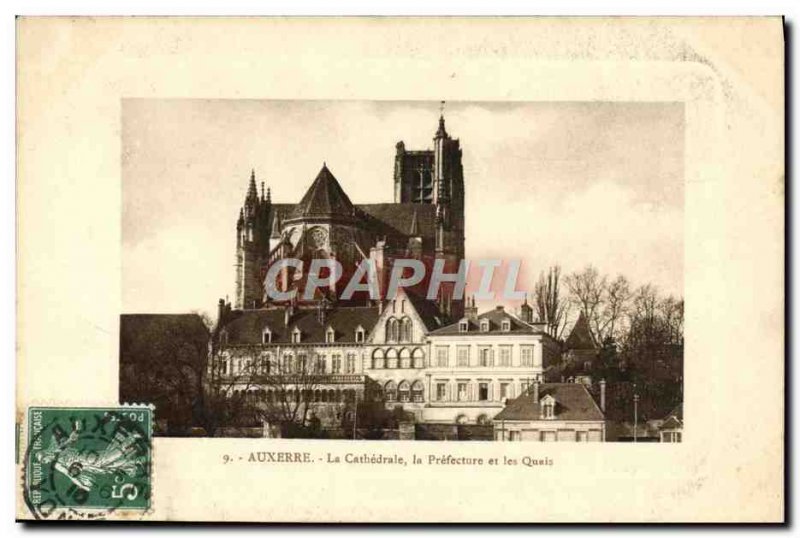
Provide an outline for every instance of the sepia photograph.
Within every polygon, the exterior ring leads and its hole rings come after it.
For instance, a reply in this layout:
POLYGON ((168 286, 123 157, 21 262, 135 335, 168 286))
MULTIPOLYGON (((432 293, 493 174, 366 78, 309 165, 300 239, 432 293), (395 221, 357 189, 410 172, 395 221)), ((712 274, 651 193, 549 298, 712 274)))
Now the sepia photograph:
POLYGON ((681 442, 683 425, 683 202, 684 108, 676 103, 577 103, 183 100, 128 99, 122 102, 122 313, 120 321, 119 403, 149 403, 155 407, 155 435, 397 440, 576 442, 681 442))

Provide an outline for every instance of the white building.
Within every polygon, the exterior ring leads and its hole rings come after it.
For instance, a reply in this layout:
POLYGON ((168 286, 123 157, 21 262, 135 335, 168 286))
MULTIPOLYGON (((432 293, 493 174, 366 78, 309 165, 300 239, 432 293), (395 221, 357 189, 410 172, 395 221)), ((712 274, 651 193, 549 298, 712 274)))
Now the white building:
MULTIPOLYGON (((544 370, 558 357, 559 349, 557 341, 546 333, 543 325, 526 322, 507 312, 501 306, 477 316, 474 304, 467 308, 467 315, 456 323, 431 331, 428 336, 429 346, 429 365, 425 372, 427 391, 430 396, 423 413, 423 420, 429 423, 490 424, 492 419, 505 405, 505 401, 523 394, 534 381, 542 379, 544 370)), ((531 319, 530 308, 526 303, 523 307, 523 317, 531 319)))

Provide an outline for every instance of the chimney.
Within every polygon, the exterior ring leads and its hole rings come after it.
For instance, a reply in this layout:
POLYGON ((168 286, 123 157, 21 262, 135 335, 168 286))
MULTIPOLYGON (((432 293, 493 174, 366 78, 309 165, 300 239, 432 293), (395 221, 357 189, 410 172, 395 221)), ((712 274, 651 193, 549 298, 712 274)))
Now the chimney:
POLYGON ((380 299, 377 301, 378 309, 378 313, 380 316, 383 312, 383 301, 384 300, 380 299))
POLYGON ((471 305, 469 299, 467 299, 467 305, 465 309, 465 316, 469 319, 473 321, 477 319, 478 312, 475 303, 475 299, 473 294, 471 305))
POLYGON ((291 304, 286 306, 284 311, 285 315, 285 326, 288 327, 290 322, 293 315, 293 304, 292 306, 291 304))
POLYGON ((538 377, 535 381, 534 379, 533 388, 533 396, 534 402, 538 404, 539 400, 539 384, 538 377))
POLYGON ((606 383, 605 379, 601 379, 599 383, 600 387, 600 407, 602 412, 605 413, 606 407, 606 383))
POLYGON ((225 299, 220 298, 218 302, 218 309, 217 326, 219 327, 223 324, 226 310, 225 303, 225 299))

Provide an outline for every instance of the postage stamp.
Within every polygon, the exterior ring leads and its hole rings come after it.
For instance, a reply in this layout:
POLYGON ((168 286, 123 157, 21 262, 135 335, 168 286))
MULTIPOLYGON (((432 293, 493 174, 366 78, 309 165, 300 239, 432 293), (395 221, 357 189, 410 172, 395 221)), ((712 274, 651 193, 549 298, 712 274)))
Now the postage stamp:
POLYGON ((23 462, 25 503, 37 519, 70 518, 101 519, 118 510, 147 511, 151 504, 152 410, 149 406, 120 406, 104 408, 79 408, 31 407, 28 411, 27 445, 23 462))

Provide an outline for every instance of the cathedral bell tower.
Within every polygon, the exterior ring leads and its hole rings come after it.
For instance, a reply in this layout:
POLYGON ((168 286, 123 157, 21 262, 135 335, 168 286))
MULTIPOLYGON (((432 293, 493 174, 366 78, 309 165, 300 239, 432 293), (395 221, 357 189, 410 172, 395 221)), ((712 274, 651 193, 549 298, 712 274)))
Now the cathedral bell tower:
POLYGON ((237 231, 236 254, 236 281, 235 308, 240 309, 257 308, 261 306, 262 298, 261 269, 269 250, 271 207, 271 201, 269 195, 265 194, 264 183, 261 184, 261 195, 259 196, 256 185, 254 169, 252 170, 245 200, 239 214, 236 227, 237 231))

